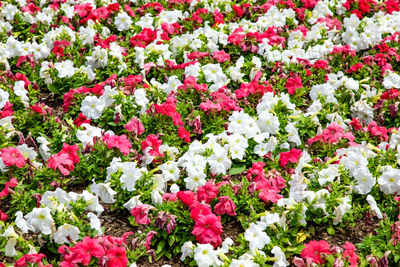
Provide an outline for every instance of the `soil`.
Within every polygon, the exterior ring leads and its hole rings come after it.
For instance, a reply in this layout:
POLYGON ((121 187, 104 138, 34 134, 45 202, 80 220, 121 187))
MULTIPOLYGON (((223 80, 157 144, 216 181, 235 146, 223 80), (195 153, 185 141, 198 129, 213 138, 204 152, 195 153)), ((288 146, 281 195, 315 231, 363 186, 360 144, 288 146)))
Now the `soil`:
POLYGON ((355 220, 354 226, 349 224, 346 228, 343 229, 339 227, 335 228, 335 235, 330 235, 327 231, 327 227, 320 228, 316 230, 315 234, 310 237, 305 241, 306 243, 312 240, 324 240, 328 242, 332 246, 337 246, 342 247, 346 242, 350 242, 354 244, 360 243, 366 236, 371 235, 376 235, 375 229, 379 228, 379 218, 375 217, 367 219, 366 218, 362 219, 355 220))

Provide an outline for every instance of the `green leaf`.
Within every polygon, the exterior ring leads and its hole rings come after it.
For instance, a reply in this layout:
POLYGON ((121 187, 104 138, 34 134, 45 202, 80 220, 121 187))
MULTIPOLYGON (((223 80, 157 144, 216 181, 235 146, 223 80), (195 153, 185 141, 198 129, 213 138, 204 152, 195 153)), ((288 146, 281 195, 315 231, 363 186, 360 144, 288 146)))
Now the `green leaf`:
POLYGON ((165 240, 161 240, 159 244, 157 246, 156 252, 157 254, 161 252, 165 246, 165 240))
POLYGON ((327 230, 328 234, 333 235, 335 234, 335 231, 333 227, 328 227, 327 230))
POLYGON ((246 166, 244 165, 237 165, 230 169, 229 174, 232 175, 236 175, 242 173, 246 168, 246 166))

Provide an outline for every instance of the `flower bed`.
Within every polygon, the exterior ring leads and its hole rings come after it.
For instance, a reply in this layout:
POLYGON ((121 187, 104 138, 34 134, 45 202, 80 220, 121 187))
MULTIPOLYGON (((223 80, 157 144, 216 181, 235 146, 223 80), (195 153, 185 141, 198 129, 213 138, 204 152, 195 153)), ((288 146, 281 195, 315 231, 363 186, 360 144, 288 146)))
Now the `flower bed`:
POLYGON ((49 1, 7 0, 0 2, 0 191, 0 266, 166 266, 171 265, 182 266, 398 266, 400 258, 400 135, 399 131, 400 47, 400 8, 398 0, 242 1, 211 1, 177 0, 154 2, 140 1, 103 1, 77 0, 49 1))

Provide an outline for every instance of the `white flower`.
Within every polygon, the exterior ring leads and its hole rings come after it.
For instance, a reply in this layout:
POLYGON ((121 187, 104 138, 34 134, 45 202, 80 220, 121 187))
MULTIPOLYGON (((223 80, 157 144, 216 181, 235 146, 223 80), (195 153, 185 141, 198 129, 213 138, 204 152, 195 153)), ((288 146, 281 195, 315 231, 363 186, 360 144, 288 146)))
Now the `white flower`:
POLYGON ((114 195, 117 193, 108 185, 110 184, 100 183, 96 184, 94 180, 93 179, 93 184, 91 184, 90 189, 96 196, 100 197, 100 198, 103 202, 107 204, 111 204, 115 202, 114 195))
POLYGON ((193 190, 206 184, 207 180, 206 179, 206 174, 202 172, 188 172, 189 176, 186 178, 184 180, 186 184, 186 188, 190 190, 193 190))
POLYGON ((282 267, 289 266, 290 264, 286 259, 285 254, 280 247, 276 246, 275 245, 271 251, 274 255, 274 258, 277 258, 277 261, 274 262, 273 267, 282 267))
POLYGON ((96 137, 100 137, 102 136, 101 133, 102 130, 99 128, 86 123, 84 123, 80 126, 85 128, 85 130, 78 130, 76 136, 77 137, 79 141, 81 141, 83 146, 85 147, 88 144, 93 145, 93 138, 96 137))
POLYGON ((352 117, 359 118, 361 121, 365 121, 366 124, 368 124, 373 120, 374 116, 374 109, 364 100, 360 100, 356 102, 353 105, 350 110, 352 111, 352 117))
POLYGON ((204 73, 206 81, 209 83, 209 82, 222 83, 220 82, 225 83, 227 79, 226 75, 224 74, 220 65, 218 64, 208 64, 201 67, 201 68, 204 73))
POLYGON ((0 110, 4 107, 9 100, 8 101, 9 97, 9 93, 6 91, 2 89, 0 89, 0 110))
POLYGON ((228 239, 227 237, 221 245, 221 252, 223 253, 227 253, 229 252, 229 248, 233 245, 234 241, 230 238, 228 236, 228 239))
POLYGON ((99 216, 104 210, 103 206, 98 202, 98 197, 90 193, 89 191, 85 190, 79 196, 79 198, 81 198, 86 202, 86 206, 85 210, 90 211, 96 211, 99 216))
POLYGON ((387 89, 396 88, 400 88, 400 75, 391 71, 388 71, 384 78, 383 84, 386 90, 387 89))
POLYGON ((175 181, 179 178, 180 172, 179 168, 177 163, 173 161, 168 161, 160 166, 160 171, 161 169, 165 181, 171 181, 169 180, 175 181))
POLYGON ((105 103, 104 98, 98 98, 95 96, 86 96, 84 100, 82 101, 81 105, 81 109, 80 109, 82 112, 87 118, 96 119, 100 118, 105 107, 105 103))
POLYGON ((181 250, 182 256, 181 254, 180 260, 183 261, 188 257, 192 257, 193 255, 194 250, 195 246, 191 241, 187 241, 182 245, 181 250))
POLYGON ((65 224, 61 226, 60 226, 57 231, 54 235, 54 241, 59 244, 70 243, 71 243, 72 240, 74 242, 78 240, 79 233, 80 233, 79 229, 75 226, 69 224, 65 224))
POLYGON ((258 117, 257 124, 258 126, 261 131, 266 132, 270 134, 276 134, 279 130, 280 123, 277 117, 271 113, 267 111, 266 111, 259 113, 259 119, 258 117))
POLYGON ((385 170, 382 174, 378 179, 378 183, 380 186, 380 190, 386 194, 391 194, 396 192, 400 192, 400 170, 398 169, 394 169, 393 167, 389 166, 384 166, 385 170))
POLYGON ((15 222, 17 227, 24 233, 28 233, 29 230, 32 230, 29 226, 26 220, 24 219, 23 214, 21 211, 17 211, 15 214, 16 217, 15 222))
POLYGON ((107 107, 111 106, 114 102, 115 101, 114 96, 119 94, 118 93, 116 89, 115 91, 115 88, 110 88, 112 87, 108 85, 104 87, 104 91, 103 95, 98 99, 101 100, 104 102, 105 107, 107 107))
POLYGON ((348 195, 347 197, 342 198, 342 201, 340 205, 335 209, 334 213, 336 217, 334 218, 333 223, 335 225, 336 225, 341 222, 345 213, 351 209, 351 201, 348 195))
POLYGON ((357 182, 357 184, 354 189, 357 192, 364 195, 369 193, 376 183, 376 180, 372 175, 367 167, 363 167, 356 169, 353 174, 353 175, 357 182))
POLYGON ((270 237, 264 232, 260 226, 254 223, 251 223, 249 228, 246 230, 244 235, 246 240, 250 242, 249 247, 252 252, 256 249, 263 249, 265 245, 270 243, 270 237))
POLYGON ((54 63, 55 70, 56 69, 58 72, 58 76, 56 77, 63 78, 68 77, 72 77, 75 73, 75 69, 71 60, 67 60, 65 61, 54 63))
POLYGON ((257 225, 264 229, 269 226, 275 223, 281 222, 280 221, 280 217, 278 213, 270 213, 268 212, 267 214, 261 217, 259 222, 257 222, 257 225))
POLYGON ((139 168, 136 167, 136 163, 134 162, 126 162, 122 164, 123 173, 120 178, 120 180, 122 183, 122 188, 131 192, 135 190, 135 185, 138 179, 139 180, 142 176, 142 174, 139 168))
POLYGON ((53 219, 51 215, 51 210, 47 207, 43 208, 34 208, 29 214, 25 215, 25 217, 30 225, 34 228, 35 232, 40 232, 46 235, 51 234, 52 230, 51 229, 54 223, 53 219))
POLYGON ((98 217, 94 213, 90 212, 87 215, 90 221, 90 226, 91 228, 96 230, 98 234, 102 234, 103 233, 101 227, 101 223, 98 217))
POLYGON ((374 198, 372 197, 374 196, 368 195, 366 199, 368 202, 372 211, 375 211, 376 214, 379 219, 382 219, 383 217, 381 212, 374 198))
POLYGON ((130 210, 135 207, 140 205, 143 203, 139 200, 140 196, 139 194, 138 196, 136 196, 132 197, 129 201, 124 204, 123 207, 129 210, 130 210))
POLYGON ((226 174, 227 170, 231 169, 231 161, 227 156, 227 152, 222 148, 216 149, 216 148, 212 150, 214 152, 210 157, 208 162, 210 166, 210 171, 215 174, 226 174))
POLYGON ((297 146, 301 145, 301 142, 300 137, 299 137, 297 128, 296 128, 294 123, 288 123, 286 127, 285 126, 285 130, 288 134, 288 138, 289 142, 291 142, 297 145, 297 146))
POLYGON ((319 184, 322 186, 328 182, 333 182, 334 179, 339 175, 339 171, 337 166, 331 165, 329 167, 322 170, 318 173, 319 178, 318 179, 319 184))
POLYGON ((13 226, 8 226, 8 227, 1 236, 6 238, 7 239, 7 243, 5 247, 5 256, 9 257, 13 257, 17 255, 17 253, 15 247, 17 243, 17 240, 18 236, 14 230, 13 226))
POLYGON ((119 13, 117 17, 116 17, 114 22, 116 27, 117 27, 117 30, 120 31, 128 30, 132 23, 132 20, 129 15, 125 12, 120 12, 122 13, 119 13))
POLYGON ((208 244, 198 244, 194 251, 194 258, 196 262, 199 267, 219 266, 223 263, 218 259, 216 252, 214 250, 212 245, 208 244))
POLYGON ((233 259, 229 267, 257 267, 260 265, 255 263, 251 260, 251 259, 233 259))

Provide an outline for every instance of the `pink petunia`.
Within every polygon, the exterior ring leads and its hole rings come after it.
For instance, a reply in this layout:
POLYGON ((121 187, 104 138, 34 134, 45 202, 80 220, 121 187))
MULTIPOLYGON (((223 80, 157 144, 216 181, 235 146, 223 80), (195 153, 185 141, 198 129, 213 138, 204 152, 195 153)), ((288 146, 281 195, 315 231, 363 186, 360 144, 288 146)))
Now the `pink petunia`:
POLYGON ((222 230, 221 218, 212 213, 204 216, 199 216, 197 220, 195 221, 195 225, 191 234, 195 235, 197 241, 202 244, 207 244, 209 243, 215 247, 219 246, 222 242, 221 238, 222 230))
POLYGON ((285 87, 288 91, 289 94, 292 95, 295 93, 296 89, 302 88, 303 87, 302 80, 300 76, 297 76, 289 78, 285 85, 285 87))
POLYGON ((114 135, 113 135, 109 137, 108 136, 107 134, 104 138, 106 144, 109 149, 116 148, 118 148, 126 157, 130 152, 130 148, 131 150, 132 145, 126 136, 127 135, 120 135, 122 136, 114 135))
POLYGON ((24 167, 25 165, 25 158, 22 154, 18 148, 12 147, 7 147, 9 148, 4 148, 0 150, 2 159, 5 165, 7 166, 11 166, 15 165, 20 168, 24 167))
POLYGON ((280 156, 280 165, 281 167, 285 167, 289 162, 293 163, 297 163, 299 159, 302 154, 302 151, 299 149, 292 148, 290 151, 286 152, 282 152, 280 156))
POLYGON ((134 117, 123 127, 130 132, 134 131, 138 136, 142 134, 145 130, 145 129, 142 123, 138 118, 134 117))
POLYGON ((222 196, 218 198, 219 202, 215 205, 214 210, 215 213, 221 215, 226 214, 230 216, 234 216, 236 215, 235 208, 236 210, 236 206, 235 204, 229 196, 222 196))
POLYGON ((146 204, 142 204, 140 205, 135 207, 131 209, 130 213, 135 217, 135 221, 139 224, 150 224, 151 222, 151 221, 148 216, 149 211, 153 208, 151 205, 146 204))

